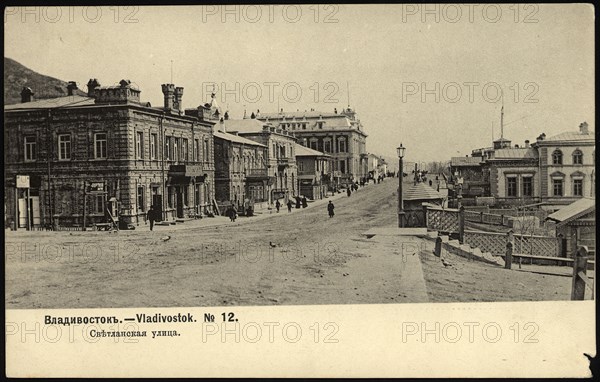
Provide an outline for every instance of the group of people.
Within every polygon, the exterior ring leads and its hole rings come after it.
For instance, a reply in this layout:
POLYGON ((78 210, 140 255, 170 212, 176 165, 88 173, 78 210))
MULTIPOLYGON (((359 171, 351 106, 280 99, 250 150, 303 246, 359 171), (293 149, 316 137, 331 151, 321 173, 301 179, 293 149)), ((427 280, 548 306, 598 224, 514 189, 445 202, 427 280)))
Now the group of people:
MULTIPOLYGON (((299 197, 301 196, 295 196, 296 204, 295 202, 295 207, 298 209, 302 207, 302 208, 306 208, 308 205, 307 199, 305 196, 299 197)), ((288 209, 288 212, 291 212, 292 208, 293 208, 294 204, 290 198, 286 204, 288 209)), ((278 214, 282 205, 278 199, 275 204, 276 211, 278 214)))
MULTIPOLYGON (((308 206, 306 197, 304 196, 300 197, 296 196, 296 208, 300 208, 301 205, 303 209, 308 206)), ((335 207, 332 201, 329 201, 327 207, 328 213, 330 218, 334 216, 334 209, 335 207)), ((288 212, 291 212, 294 204, 291 200, 291 199, 286 203, 288 210, 288 212)), ((275 202, 275 206, 277 213, 280 211, 281 205, 279 199, 275 202)), ((348 192, 350 192, 349 190, 348 188, 348 192)))

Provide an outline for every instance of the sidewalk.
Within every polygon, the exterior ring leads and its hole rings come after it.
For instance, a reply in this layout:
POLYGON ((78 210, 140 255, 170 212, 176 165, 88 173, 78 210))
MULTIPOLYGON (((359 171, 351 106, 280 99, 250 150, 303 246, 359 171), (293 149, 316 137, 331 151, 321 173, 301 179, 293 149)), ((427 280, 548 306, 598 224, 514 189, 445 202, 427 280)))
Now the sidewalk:
MULTIPOLYGON (((295 209, 295 205, 289 213, 286 206, 282 206, 278 214, 274 208, 271 210, 266 209, 255 211, 255 215, 250 217, 238 216, 235 222, 231 222, 229 218, 225 216, 205 217, 201 219, 193 219, 187 220, 183 223, 179 223, 168 225, 159 225, 155 224, 153 232, 163 233, 167 233, 185 229, 193 229, 209 227, 232 226, 250 223, 276 216, 284 214, 296 214, 320 206, 324 208, 330 200, 334 201, 343 197, 347 197, 345 193, 341 193, 319 200, 309 202, 306 208, 295 209)), ((28 236, 35 235, 36 237, 46 235, 59 235, 59 234, 80 236, 87 235, 105 235, 110 234, 110 231, 97 231, 93 230, 83 231, 28 231, 24 229, 20 229, 16 231, 5 230, 6 237, 28 236)), ((149 228, 149 222, 140 221, 139 226, 134 223, 136 230, 122 230, 118 231, 118 235, 135 235, 140 233, 151 232, 149 228)))

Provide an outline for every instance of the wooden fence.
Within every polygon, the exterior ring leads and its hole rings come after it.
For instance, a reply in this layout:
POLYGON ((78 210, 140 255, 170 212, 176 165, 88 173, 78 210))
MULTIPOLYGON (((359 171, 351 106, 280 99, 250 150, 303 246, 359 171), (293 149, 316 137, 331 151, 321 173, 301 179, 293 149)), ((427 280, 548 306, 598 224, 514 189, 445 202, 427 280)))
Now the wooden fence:
POLYGON ((573 274, 571 296, 571 300, 584 300, 585 296, 586 287, 590 288, 592 293, 591 298, 594 299, 594 288, 595 274, 593 279, 587 275, 588 261, 588 246, 582 246, 577 251, 573 263, 573 274))

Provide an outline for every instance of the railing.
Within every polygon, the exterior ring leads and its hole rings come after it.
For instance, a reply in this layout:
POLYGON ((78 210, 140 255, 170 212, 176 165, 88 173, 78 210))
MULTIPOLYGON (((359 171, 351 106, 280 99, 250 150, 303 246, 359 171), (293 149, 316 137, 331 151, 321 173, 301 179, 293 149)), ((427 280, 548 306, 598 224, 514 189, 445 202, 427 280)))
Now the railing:
POLYGON ((459 241, 462 241, 462 234, 464 231, 464 208, 460 209, 447 209, 430 206, 424 206, 425 212, 425 224, 427 229, 441 232, 454 233, 459 235, 459 241))
POLYGON ((511 229, 508 234, 504 233, 500 233, 466 230, 464 232, 464 242, 474 247, 478 247, 484 252, 489 252, 495 255, 500 255, 504 253, 508 236, 515 247, 512 247, 516 253, 525 254, 536 257, 553 258, 560 258, 560 252, 559 240, 555 237, 548 236, 528 235, 513 234, 511 229))

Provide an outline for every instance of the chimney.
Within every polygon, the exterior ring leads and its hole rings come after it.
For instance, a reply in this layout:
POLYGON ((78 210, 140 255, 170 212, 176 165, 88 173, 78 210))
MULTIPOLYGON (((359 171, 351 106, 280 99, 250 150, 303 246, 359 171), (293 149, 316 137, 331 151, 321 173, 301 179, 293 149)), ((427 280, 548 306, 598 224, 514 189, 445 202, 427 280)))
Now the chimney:
POLYGON ((175 86, 172 84, 162 84, 161 86, 164 97, 164 108, 167 109, 173 109, 174 107, 174 100, 175 86))
POLYGON ((587 122, 584 122, 579 125, 581 135, 588 135, 589 133, 588 125, 587 122))
POLYGON ((73 96, 74 94, 74 90, 76 90, 78 89, 77 85, 75 81, 69 81, 67 87, 68 94, 69 96, 73 96))
POLYGON ((34 93, 31 88, 27 87, 24 87, 21 92, 21 102, 23 103, 30 102, 34 99, 33 98, 34 93))
POLYGON ((87 84, 88 91, 87 93, 88 97, 94 97, 95 91, 95 89, 101 86, 97 79, 93 78, 95 79, 90 79, 87 84))
POLYGON ((182 109, 182 99, 184 87, 176 87, 174 91, 174 102, 173 100, 174 105, 174 109, 181 111, 182 109))
POLYGON ((529 147, 530 143, 530 141, 529 140, 525 140, 525 147, 529 147))

